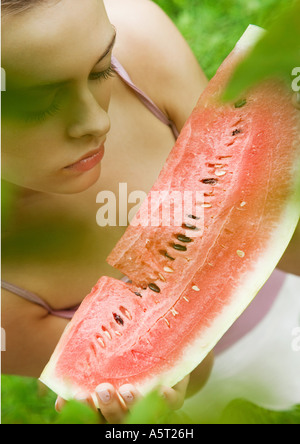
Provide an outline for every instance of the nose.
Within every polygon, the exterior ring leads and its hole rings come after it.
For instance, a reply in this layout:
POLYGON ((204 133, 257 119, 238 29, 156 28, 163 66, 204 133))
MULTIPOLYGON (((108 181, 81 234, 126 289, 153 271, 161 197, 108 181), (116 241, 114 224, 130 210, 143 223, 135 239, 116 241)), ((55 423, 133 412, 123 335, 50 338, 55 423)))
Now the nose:
POLYGON ((87 91, 73 103, 71 113, 71 119, 68 128, 68 133, 70 137, 78 139, 88 136, 98 137, 98 138, 108 133, 110 129, 110 119, 107 110, 108 106, 106 105, 102 107, 94 97, 90 91, 87 91))

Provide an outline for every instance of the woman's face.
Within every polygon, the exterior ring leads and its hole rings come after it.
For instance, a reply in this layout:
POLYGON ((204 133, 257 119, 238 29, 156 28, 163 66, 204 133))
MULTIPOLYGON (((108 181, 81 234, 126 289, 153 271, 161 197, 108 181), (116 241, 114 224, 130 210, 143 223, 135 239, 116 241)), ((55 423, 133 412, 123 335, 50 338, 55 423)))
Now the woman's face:
POLYGON ((84 191, 96 182, 100 173, 100 165, 104 150, 103 145, 110 127, 110 121, 107 113, 111 94, 111 52, 115 37, 115 31, 108 19, 102 0, 45 0, 42 4, 20 14, 2 17, 2 66, 6 72, 6 92, 2 93, 2 178, 17 185, 42 192, 66 194, 84 191))

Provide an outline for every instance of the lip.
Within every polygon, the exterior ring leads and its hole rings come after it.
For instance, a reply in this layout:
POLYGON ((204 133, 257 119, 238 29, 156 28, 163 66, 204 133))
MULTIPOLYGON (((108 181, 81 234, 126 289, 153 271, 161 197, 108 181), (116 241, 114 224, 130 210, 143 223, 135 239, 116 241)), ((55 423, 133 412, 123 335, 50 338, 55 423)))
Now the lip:
POLYGON ((86 154, 77 161, 74 163, 64 168, 66 170, 80 172, 84 172, 88 171, 92 169, 101 162, 104 156, 105 153, 104 142, 99 148, 86 154))

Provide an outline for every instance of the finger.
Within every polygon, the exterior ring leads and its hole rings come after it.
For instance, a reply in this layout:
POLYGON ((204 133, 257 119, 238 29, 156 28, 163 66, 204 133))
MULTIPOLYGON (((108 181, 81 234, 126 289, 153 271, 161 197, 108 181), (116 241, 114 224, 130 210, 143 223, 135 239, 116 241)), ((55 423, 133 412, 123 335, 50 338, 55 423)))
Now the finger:
MULTIPOLYGON (((76 402, 77 401, 83 403, 87 405, 94 410, 97 410, 97 408, 94 403, 91 396, 87 395, 79 395, 74 398, 76 402)), ((58 396, 55 403, 55 410, 59 413, 61 412, 67 403, 67 401, 62 398, 59 396, 58 396)))
MULTIPOLYGON (((91 396, 90 395, 84 396, 81 395, 74 398, 74 400, 82 403, 86 405, 99 414, 99 419, 102 424, 103 420, 103 417, 98 413, 100 413, 91 396)), ((68 402, 59 396, 58 396, 55 403, 55 410, 60 414, 68 402)))
POLYGON ((177 391, 182 394, 185 394, 189 383, 190 381, 190 375, 187 375, 186 377, 173 387, 173 389, 177 391))
POLYGON ((181 408, 183 404, 184 398, 177 392, 172 388, 168 387, 164 387, 163 389, 162 387, 162 395, 166 401, 168 406, 171 410, 177 410, 181 408))
POLYGON ((295 94, 293 98, 293 103, 296 108, 300 109, 300 92, 299 92, 295 94))
POLYGON ((126 408, 121 403, 118 395, 114 387, 110 384, 100 384, 96 389, 96 395, 100 410, 102 414, 108 423, 115 424, 120 424, 123 420, 126 412, 126 408))
POLYGON ((94 402, 91 396, 92 395, 86 394, 87 395, 81 394, 83 395, 77 395, 74 399, 74 400, 86 405, 95 411, 98 411, 97 407, 96 407, 94 402))
POLYGON ((186 394, 186 393, 190 378, 190 374, 172 388, 168 387, 161 387, 161 392, 164 397, 166 400, 170 409, 174 410, 178 410, 179 409, 183 406, 186 394))
POLYGON ((125 384, 119 388, 119 393, 126 407, 126 409, 130 410, 130 409, 137 401, 141 399, 141 395, 139 392, 133 385, 129 384, 125 384))
POLYGON ((59 414, 65 406, 66 405, 66 401, 64 399, 59 396, 58 396, 55 403, 55 409, 59 414))

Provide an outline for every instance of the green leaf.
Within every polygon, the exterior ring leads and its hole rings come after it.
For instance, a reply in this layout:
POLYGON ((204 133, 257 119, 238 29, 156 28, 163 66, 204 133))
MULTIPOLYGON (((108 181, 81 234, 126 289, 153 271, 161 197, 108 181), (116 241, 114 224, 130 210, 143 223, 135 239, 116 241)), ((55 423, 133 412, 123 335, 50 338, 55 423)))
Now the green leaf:
POLYGON ((191 420, 185 412, 181 410, 174 411, 169 408, 167 402, 160 394, 157 390, 154 390, 138 402, 127 416, 125 424, 190 424, 193 422, 191 420))
POLYGON ((293 68, 300 66, 300 28, 299 24, 300 10, 300 0, 292 2, 282 11, 266 33, 259 41, 244 60, 239 65, 235 71, 228 86, 223 99, 229 101, 236 99, 244 91, 267 78, 276 77, 291 79, 291 75, 293 68))
POLYGON ((1 374, 1 397, 2 401, 1 408, 1 424, 51 424, 57 419, 57 414, 54 407, 56 396, 55 394, 40 384, 38 382, 35 378, 31 378, 1 374))
POLYGON ((161 418, 169 413, 169 409, 167 406, 166 402, 158 392, 159 391, 153 391, 138 402, 133 408, 129 414, 126 420, 126 424, 158 424, 161 418))
POLYGON ((99 424, 101 423, 99 414, 86 405, 75 401, 69 401, 63 409, 59 416, 59 417, 55 424, 99 424))
POLYGON ((274 411, 263 408, 243 399, 236 399, 227 406, 223 412, 220 422, 222 424, 287 424, 300 424, 300 405, 296 405, 296 406, 287 411, 274 411))

